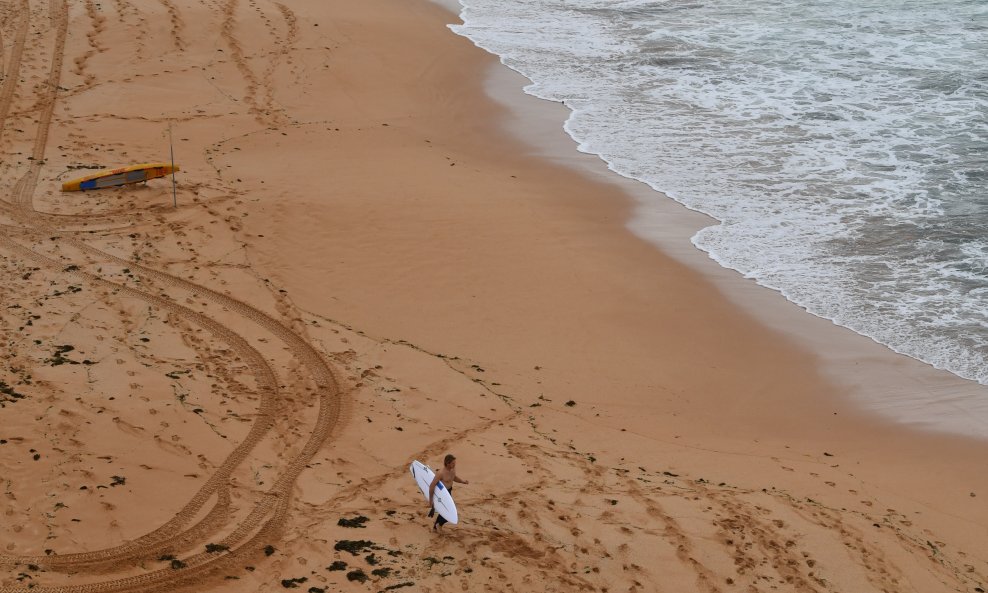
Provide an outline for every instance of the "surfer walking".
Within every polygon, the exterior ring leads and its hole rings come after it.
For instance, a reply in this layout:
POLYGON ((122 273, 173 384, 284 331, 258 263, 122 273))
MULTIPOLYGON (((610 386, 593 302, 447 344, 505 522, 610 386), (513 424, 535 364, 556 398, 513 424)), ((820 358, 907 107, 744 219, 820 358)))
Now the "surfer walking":
MULTIPOLYGON (((429 487, 429 505, 430 511, 428 516, 431 517, 435 514, 434 501, 434 496, 437 485, 441 480, 447 486, 448 492, 452 493, 452 483, 457 483, 468 484, 470 481, 459 478, 456 473, 456 460, 455 456, 451 454, 447 454, 444 459, 444 466, 436 474, 429 487)), ((433 528, 434 531, 442 532, 442 527, 447 521, 440 513, 436 518, 433 528)))

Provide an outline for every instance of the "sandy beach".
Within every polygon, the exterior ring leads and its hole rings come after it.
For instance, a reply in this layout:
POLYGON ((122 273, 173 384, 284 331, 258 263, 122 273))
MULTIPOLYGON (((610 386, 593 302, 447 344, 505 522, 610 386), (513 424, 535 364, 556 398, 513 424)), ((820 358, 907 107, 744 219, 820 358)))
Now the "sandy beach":
MULTIPOLYGON (((822 346, 851 333, 771 314, 781 297, 745 299, 730 291, 745 280, 720 280, 645 241, 627 228, 636 203, 627 183, 554 158, 515 132, 562 126, 502 79, 501 91, 522 97, 513 108, 489 95, 497 60, 445 28, 457 15, 430 2, 356 2, 8 0, 0 5, 0 353, 0 592, 215 591, 720 591, 973 592, 988 588, 988 442, 896 423, 861 403, 869 389, 890 400, 907 388, 949 399, 952 380, 889 352, 831 363, 822 346), (407 466, 416 458, 436 469, 449 451, 458 456, 460 522, 437 535, 407 466), (169 178, 106 191, 62 194, 60 183, 95 170, 170 158, 169 127, 179 172, 174 196, 169 178)), ((691 250, 680 228, 668 240, 691 250)))

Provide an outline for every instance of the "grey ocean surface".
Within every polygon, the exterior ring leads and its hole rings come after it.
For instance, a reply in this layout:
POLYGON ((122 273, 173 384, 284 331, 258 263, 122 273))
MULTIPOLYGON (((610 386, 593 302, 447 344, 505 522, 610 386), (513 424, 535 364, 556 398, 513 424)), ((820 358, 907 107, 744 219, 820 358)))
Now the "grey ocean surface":
POLYGON ((463 25, 450 26, 532 81, 525 92, 565 104, 573 111, 565 126, 582 151, 601 156, 616 173, 639 180, 720 222, 695 234, 692 242, 725 267, 735 269, 810 311, 938 368, 988 385, 988 1, 729 0, 713 3, 679 0, 461 0, 463 25))

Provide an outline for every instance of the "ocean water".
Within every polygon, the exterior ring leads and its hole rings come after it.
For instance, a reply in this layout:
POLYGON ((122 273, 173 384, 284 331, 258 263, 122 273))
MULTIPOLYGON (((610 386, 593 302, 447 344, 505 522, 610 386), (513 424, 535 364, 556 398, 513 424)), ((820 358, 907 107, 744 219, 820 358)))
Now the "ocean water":
POLYGON ((526 93, 565 104, 572 112, 564 127, 583 151, 601 156, 616 173, 639 180, 719 222, 696 233, 692 242, 719 263, 781 293, 807 310, 939 368, 988 385, 988 3, 983 0, 664 0, 461 0, 463 24, 450 27, 531 80, 526 93))

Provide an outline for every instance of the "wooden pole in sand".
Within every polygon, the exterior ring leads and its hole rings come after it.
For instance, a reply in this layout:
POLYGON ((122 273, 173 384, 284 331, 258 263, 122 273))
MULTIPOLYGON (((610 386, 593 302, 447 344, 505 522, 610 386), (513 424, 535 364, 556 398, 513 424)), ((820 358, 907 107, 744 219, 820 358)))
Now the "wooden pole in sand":
POLYGON ((172 125, 170 121, 168 129, 169 131, 170 153, 172 170, 173 192, 173 207, 177 209, 177 195, 176 184, 175 171, 174 154, 172 134, 172 125))

